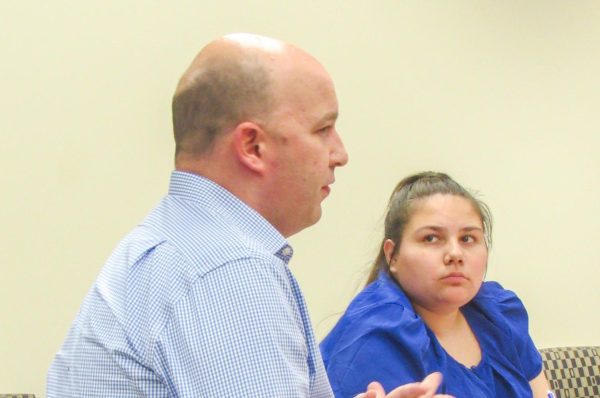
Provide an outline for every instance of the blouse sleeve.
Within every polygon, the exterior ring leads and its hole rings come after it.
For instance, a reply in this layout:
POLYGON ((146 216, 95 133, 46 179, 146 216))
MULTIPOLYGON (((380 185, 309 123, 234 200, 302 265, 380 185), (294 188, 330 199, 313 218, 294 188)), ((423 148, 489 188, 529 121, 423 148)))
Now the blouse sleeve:
POLYGON ((528 323, 528 315, 523 303, 514 292, 504 289, 498 282, 486 282, 483 287, 483 295, 495 303, 497 306, 498 313, 501 317, 501 321, 506 325, 508 333, 516 350, 524 374, 529 381, 535 378, 542 370, 542 359, 540 354, 530 336, 528 323))
POLYGON ((419 380, 426 376, 425 352, 429 344, 429 338, 421 320, 403 306, 395 303, 386 303, 366 309, 361 314, 345 315, 338 325, 320 346, 325 359, 327 372, 336 397, 352 397, 364 391, 370 382, 377 381, 388 391, 400 385, 419 380))

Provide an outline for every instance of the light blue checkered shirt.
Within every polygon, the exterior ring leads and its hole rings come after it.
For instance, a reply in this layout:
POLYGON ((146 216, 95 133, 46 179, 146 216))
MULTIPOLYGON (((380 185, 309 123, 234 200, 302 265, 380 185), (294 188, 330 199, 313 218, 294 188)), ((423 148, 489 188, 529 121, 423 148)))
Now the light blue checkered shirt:
POLYGON ((105 265, 82 305, 63 345, 50 366, 47 383, 47 398, 84 397, 313 397, 333 397, 323 366, 302 294, 288 266, 293 251, 282 235, 261 216, 223 188, 202 177, 175 171, 172 175, 169 193, 152 213, 119 244, 105 265))

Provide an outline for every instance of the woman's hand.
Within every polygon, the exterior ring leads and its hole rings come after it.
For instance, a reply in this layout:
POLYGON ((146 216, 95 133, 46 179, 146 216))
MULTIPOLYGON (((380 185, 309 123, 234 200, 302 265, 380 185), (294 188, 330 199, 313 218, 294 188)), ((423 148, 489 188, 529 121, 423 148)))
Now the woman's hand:
POLYGON ((411 383, 399 387, 386 394, 382 386, 377 382, 370 383, 367 389, 367 392, 359 395, 354 398, 453 398, 451 395, 445 395, 435 394, 442 380, 442 375, 438 372, 429 374, 422 382, 411 383))

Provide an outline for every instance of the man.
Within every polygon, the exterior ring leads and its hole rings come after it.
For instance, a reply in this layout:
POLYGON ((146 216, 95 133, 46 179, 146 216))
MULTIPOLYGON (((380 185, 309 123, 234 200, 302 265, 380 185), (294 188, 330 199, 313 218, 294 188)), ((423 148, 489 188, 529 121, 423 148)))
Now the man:
MULTIPOLYGON (((315 59, 298 48, 273 39, 249 34, 235 34, 216 40, 202 50, 180 80, 173 101, 173 120, 176 145, 175 166, 168 194, 151 214, 119 244, 101 271, 84 302, 62 348, 51 365, 48 376, 48 397, 257 397, 332 397, 302 293, 288 267, 293 250, 285 239, 320 220, 322 199, 328 196, 336 168, 344 165, 349 158, 335 128, 338 106, 332 79, 315 59)), ((440 380, 436 374, 423 383, 398 389, 389 396, 402 397, 432 396, 440 380)), ((364 396, 385 396, 381 386, 374 384, 364 396)))

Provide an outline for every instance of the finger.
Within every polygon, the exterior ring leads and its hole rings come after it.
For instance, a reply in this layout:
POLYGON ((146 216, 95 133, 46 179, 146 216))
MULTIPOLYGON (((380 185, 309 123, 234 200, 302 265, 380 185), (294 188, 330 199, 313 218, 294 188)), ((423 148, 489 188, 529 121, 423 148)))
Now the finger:
POLYGON ((395 389, 388 394, 385 398, 416 398, 427 397, 427 395, 422 395, 428 393, 427 389, 420 383, 411 383, 409 384, 403 385, 395 389))
POLYGON ((438 388, 442 380, 442 375, 438 371, 430 374, 421 382, 412 383, 401 386, 395 389, 386 396, 388 398, 434 398, 434 395, 438 388))
POLYGON ((380 383, 376 382, 371 382, 368 386, 365 398, 384 398, 385 396, 385 392, 382 385, 380 383))
POLYGON ((421 385, 426 388, 427 392, 430 392, 432 397, 437 390, 442 381, 442 374, 439 372, 435 372, 430 374, 422 381, 421 385))

